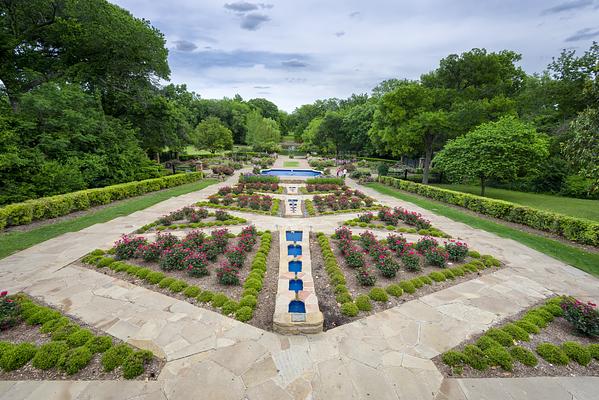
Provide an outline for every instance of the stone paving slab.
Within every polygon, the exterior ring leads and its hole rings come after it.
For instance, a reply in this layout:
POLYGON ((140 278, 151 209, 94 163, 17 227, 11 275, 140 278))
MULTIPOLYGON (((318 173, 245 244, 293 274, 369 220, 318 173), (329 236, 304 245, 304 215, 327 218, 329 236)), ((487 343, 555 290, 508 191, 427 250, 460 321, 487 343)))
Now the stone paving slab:
MULTIPOLYGON (((420 212, 447 233, 467 241, 473 248, 501 259, 508 267, 420 298, 318 335, 302 336, 284 336, 264 331, 190 304, 94 271, 68 265, 95 248, 109 246, 123 233, 128 233, 166 213, 205 198, 223 186, 236 182, 239 171, 235 176, 197 192, 171 199, 142 211, 50 240, 0 260, 0 286, 12 291, 22 290, 136 346, 150 349, 168 361, 156 382, 102 381, 72 382, 0 382, 0 399, 124 398, 129 399, 243 399, 247 398, 336 399, 390 398, 407 399, 541 399, 596 399, 599 378, 530 378, 515 380, 443 379, 430 359, 495 323, 554 293, 567 293, 588 300, 599 300, 599 280, 509 239, 501 238, 433 214, 416 206, 362 187, 358 188, 390 207, 401 206, 420 212)), ((314 218, 292 219, 232 212, 247 217, 261 229, 277 229, 281 226, 331 233, 350 215, 335 215, 314 218)), ((348 185, 357 187, 354 181, 348 180, 348 185)))

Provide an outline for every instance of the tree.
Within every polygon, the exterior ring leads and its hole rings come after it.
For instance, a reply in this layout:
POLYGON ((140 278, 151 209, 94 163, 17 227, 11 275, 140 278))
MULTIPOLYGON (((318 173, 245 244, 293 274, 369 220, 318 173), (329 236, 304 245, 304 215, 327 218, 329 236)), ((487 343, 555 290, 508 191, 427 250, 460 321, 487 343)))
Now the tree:
POLYGON ((383 147, 381 150, 389 152, 396 156, 401 156, 412 153, 420 154, 424 153, 423 183, 428 183, 430 167, 433 151, 442 144, 446 137, 449 125, 447 112, 443 109, 446 107, 447 95, 446 91, 442 89, 431 89, 416 83, 401 85, 381 98, 374 114, 373 124, 369 134, 373 141, 383 147))
POLYGON ((233 136, 231 130, 222 124, 219 118, 211 116, 200 122, 194 131, 193 137, 193 141, 197 148, 209 150, 213 153, 217 151, 230 150, 233 148, 233 136))
POLYGON ((535 129, 529 125, 512 116, 506 116, 495 122, 484 123, 464 136, 449 141, 441 151, 434 158, 435 165, 444 171, 451 180, 470 179, 479 179, 481 190, 481 195, 485 196, 485 188, 489 180, 508 181, 528 173, 536 168, 540 162, 548 156, 547 142, 545 138, 537 133, 535 129))
POLYGON ((17 110, 20 96, 53 79, 62 78, 71 82, 81 82, 89 91, 100 90, 103 94, 116 91, 127 91, 134 82, 150 82, 157 78, 167 79, 170 72, 167 62, 167 52, 163 35, 145 20, 135 18, 127 11, 104 0, 30 0, 26 1, 7 0, 0 2, 0 77, 13 109, 17 110))
POLYGON ((322 117, 316 117, 310 122, 302 134, 301 138, 302 142, 302 148, 306 151, 318 150, 318 147, 316 141, 316 136, 320 126, 322 122, 322 117))
POLYGON ((278 122, 279 115, 279 111, 277 105, 266 99, 262 98, 255 98, 247 101, 248 105, 259 111, 264 118, 269 118, 274 120, 278 122))
POLYGON ((336 111, 328 111, 324 116, 319 126, 314 141, 320 149, 331 148, 334 150, 336 157, 338 157, 340 152, 346 150, 349 146, 349 142, 344 130, 343 123, 343 117, 341 113, 336 111))
POLYGON ((281 138, 280 131, 277 122, 269 118, 262 117, 259 111, 255 110, 247 114, 247 119, 246 126, 247 130, 246 143, 251 146, 256 151, 274 151, 278 148, 281 138))
POLYGON ((562 145, 562 150, 565 157, 580 173, 593 180, 593 191, 599 190, 599 110, 589 108, 580 114, 570 125, 573 136, 562 145))

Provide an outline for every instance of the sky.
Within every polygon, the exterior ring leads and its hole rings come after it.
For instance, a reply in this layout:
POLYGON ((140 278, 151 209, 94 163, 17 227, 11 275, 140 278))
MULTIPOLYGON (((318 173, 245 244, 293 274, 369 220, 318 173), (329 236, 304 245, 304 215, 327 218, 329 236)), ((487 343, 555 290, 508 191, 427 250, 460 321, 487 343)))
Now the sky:
POLYGON ((136 17, 147 19, 164 34, 167 41, 172 83, 183 84, 204 98, 232 97, 238 93, 245 99, 260 97, 269 99, 288 112, 301 105, 320 99, 333 97, 344 98, 354 93, 368 93, 380 81, 391 78, 417 79, 420 75, 437 67, 440 59, 452 53, 460 53, 476 47, 494 51, 509 49, 522 54, 521 66, 529 73, 541 72, 562 49, 573 49, 582 54, 599 36, 599 0, 419 0, 415 1, 393 0, 296 0, 255 2, 250 1, 180 0, 109 0, 128 10, 136 17))

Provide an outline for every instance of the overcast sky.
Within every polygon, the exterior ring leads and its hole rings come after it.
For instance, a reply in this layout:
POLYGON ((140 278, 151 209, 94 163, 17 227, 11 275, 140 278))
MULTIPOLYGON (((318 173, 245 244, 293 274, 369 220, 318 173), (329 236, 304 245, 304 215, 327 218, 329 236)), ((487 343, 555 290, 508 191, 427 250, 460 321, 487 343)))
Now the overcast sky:
POLYGON ((367 93, 381 80, 392 78, 416 78, 436 67, 440 59, 452 53, 460 53, 477 46, 496 51, 509 48, 523 54, 522 66, 529 73, 541 71, 564 48, 571 48, 581 52, 589 48, 593 40, 599 40, 599 0, 464 0, 367 1, 349 0, 274 0, 263 3, 248 1, 182 0, 109 0, 133 12, 136 17, 148 19, 166 35, 172 83, 185 83, 204 98, 233 97, 237 92, 245 99, 260 97, 268 98, 286 111, 319 98, 346 97, 354 93, 367 93))

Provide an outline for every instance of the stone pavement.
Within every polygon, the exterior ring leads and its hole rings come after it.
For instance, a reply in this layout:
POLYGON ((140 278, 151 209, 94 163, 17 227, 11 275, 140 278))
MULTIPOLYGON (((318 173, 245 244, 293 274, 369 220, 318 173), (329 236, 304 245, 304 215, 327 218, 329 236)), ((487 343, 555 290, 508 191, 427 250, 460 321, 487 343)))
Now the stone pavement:
MULTIPOLYGON (((444 379, 430 359, 497 322, 554 293, 568 293, 584 299, 599 300, 599 280, 520 244, 433 214, 416 206, 362 187, 359 188, 388 206, 402 206, 420 212, 447 233, 465 240, 481 252, 494 255, 507 264, 506 268, 405 303, 391 309, 317 335, 284 336, 264 331, 190 304, 71 263, 93 249, 110 246, 123 233, 128 233, 166 213, 205 198, 221 186, 235 184, 235 177, 197 192, 173 198, 142 211, 56 238, 0 260, 0 286, 12 292, 22 290, 88 323, 138 347, 150 349, 168 361, 156 381, 22 381, 0 382, 0 399, 278 399, 391 399, 412 400, 425 399, 488 400, 537 399, 596 399, 599 386, 598 378, 444 379)), ((282 226, 331 233, 348 215, 300 219, 256 216, 251 219, 260 229, 282 226)))

